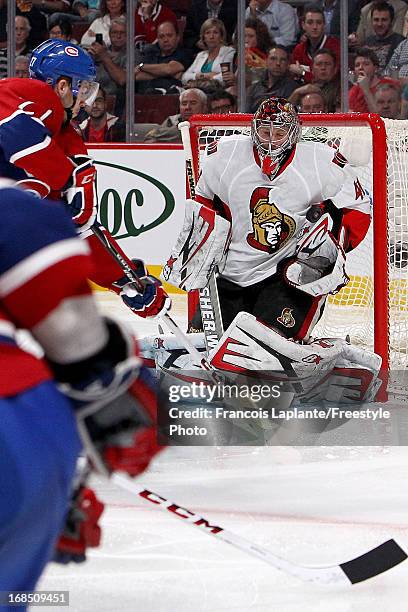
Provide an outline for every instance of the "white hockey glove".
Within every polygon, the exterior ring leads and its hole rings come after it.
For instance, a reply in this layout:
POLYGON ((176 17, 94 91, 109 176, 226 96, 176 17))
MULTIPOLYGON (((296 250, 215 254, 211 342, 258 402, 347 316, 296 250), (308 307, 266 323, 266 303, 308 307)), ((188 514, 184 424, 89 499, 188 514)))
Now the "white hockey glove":
POLYGON ((189 291, 202 288, 206 286, 215 267, 221 267, 227 251, 230 239, 230 223, 211 209, 193 200, 187 200, 183 227, 167 262, 163 269, 161 276, 164 280, 184 290, 189 291))
POLYGON ((290 286, 316 297, 336 293, 350 281, 345 269, 346 257, 341 245, 343 241, 343 232, 339 243, 330 232, 331 222, 329 215, 325 214, 311 229, 304 240, 298 245, 295 259, 287 264, 283 273, 284 279, 290 286))

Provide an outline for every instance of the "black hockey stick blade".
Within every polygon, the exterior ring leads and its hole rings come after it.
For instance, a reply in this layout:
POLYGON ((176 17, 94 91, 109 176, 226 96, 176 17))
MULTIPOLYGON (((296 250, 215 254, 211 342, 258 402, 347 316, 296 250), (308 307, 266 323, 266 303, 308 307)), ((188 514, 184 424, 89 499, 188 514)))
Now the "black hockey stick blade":
POLYGON ((395 540, 390 539, 377 547, 350 561, 340 564, 340 567, 352 584, 358 583, 373 577, 386 571, 396 566, 408 558, 407 553, 399 546, 395 540))

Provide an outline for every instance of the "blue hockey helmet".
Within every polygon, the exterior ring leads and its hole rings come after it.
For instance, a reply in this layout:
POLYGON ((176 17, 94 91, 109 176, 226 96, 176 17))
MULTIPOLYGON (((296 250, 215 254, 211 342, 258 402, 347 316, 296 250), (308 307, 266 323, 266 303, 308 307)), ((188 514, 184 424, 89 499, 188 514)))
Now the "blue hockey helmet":
POLYGON ((98 89, 98 85, 95 81, 96 75, 96 70, 94 62, 91 56, 83 49, 79 46, 66 41, 54 39, 45 41, 35 48, 32 54, 29 67, 30 78, 38 79, 54 86, 60 77, 68 77, 71 81, 71 85, 72 91, 75 97, 81 96, 86 104, 90 106, 96 97, 98 89))

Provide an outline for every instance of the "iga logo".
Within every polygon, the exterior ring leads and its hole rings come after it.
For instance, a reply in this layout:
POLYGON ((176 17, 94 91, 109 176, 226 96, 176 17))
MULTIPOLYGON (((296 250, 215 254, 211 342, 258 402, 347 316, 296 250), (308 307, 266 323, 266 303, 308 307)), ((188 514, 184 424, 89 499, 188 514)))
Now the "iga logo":
POLYGON ((73 57, 75 57, 79 55, 79 51, 75 47, 71 47, 69 46, 65 48, 65 53, 70 56, 73 57))

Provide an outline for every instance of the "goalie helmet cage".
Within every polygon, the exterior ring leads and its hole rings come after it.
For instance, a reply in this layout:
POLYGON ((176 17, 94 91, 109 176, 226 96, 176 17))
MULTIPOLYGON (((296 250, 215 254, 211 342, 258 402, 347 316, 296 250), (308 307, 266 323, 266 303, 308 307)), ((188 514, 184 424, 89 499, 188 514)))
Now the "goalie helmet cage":
MULTIPOLYGON (((408 250, 408 121, 384 120, 376 114, 301 114, 302 130, 302 140, 322 142, 339 149, 356 170, 363 186, 369 190, 372 198, 372 223, 366 237, 356 249, 347 255, 347 269, 352 281, 335 296, 329 296, 324 315, 312 333, 316 337, 349 337, 353 343, 373 349, 383 358, 384 378, 392 382, 391 371, 406 371, 408 364, 408 306, 407 302, 408 250)), ((206 145, 220 138, 241 134, 250 134, 251 114, 230 114, 226 115, 194 115, 189 120, 189 129, 194 175, 198 178, 200 171, 200 157, 206 145)), ((382 393, 377 399, 384 401, 387 394, 382 393)))

